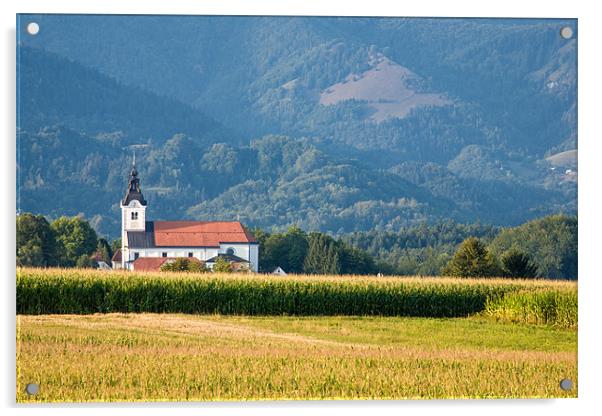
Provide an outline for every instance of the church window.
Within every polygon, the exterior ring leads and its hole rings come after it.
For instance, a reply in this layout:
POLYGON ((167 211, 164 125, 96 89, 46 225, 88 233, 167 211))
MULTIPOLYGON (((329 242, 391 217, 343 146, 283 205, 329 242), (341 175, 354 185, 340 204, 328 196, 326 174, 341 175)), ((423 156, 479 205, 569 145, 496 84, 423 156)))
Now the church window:
POLYGON ((227 255, 234 255, 235 251, 234 248, 231 247, 227 249, 226 252, 227 255))
POLYGON ((131 219, 133 220, 137 220, 138 218, 138 212, 132 212, 131 215, 131 219))
POLYGON ((167 252, 162 252, 162 257, 167 257, 167 252))
POLYGON ((139 258, 139 254, 138 252, 134 252, 134 258, 135 260, 139 258))
POLYGON ((193 257, 193 252, 188 252, 188 256, 189 258, 193 257))

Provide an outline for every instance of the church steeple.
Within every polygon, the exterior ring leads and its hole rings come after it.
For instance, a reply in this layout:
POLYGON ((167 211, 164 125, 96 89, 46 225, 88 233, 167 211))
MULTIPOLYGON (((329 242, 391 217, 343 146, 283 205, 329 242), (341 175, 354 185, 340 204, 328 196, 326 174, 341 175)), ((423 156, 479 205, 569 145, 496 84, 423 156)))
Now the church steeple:
POLYGON ((134 156, 133 163, 129 181, 128 188, 126 195, 122 203, 124 205, 128 205, 133 200, 138 201, 141 205, 145 206, 148 204, 144 198, 140 188, 140 181, 138 177, 138 172, 136 168, 135 161, 135 154, 134 156))
POLYGON ((122 212, 122 246, 121 250, 122 256, 122 267, 130 269, 130 262, 134 260, 136 253, 130 251, 129 246, 129 238, 131 233, 146 232, 146 214, 147 202, 144 198, 140 188, 140 181, 138 177, 138 172, 136 168, 134 155, 127 192, 120 205, 122 212))

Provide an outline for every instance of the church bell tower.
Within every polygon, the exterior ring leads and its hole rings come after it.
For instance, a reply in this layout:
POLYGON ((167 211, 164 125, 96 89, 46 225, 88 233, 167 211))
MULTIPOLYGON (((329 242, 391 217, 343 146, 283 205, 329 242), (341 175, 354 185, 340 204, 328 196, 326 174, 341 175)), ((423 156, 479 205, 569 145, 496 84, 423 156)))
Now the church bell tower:
POLYGON ((128 245, 128 232, 145 232, 145 214, 147 202, 144 198, 140 188, 140 184, 134 158, 127 191, 124 199, 121 201, 120 205, 122 212, 122 231, 121 235, 122 241, 122 268, 126 269, 129 268, 126 263, 131 260, 128 245))

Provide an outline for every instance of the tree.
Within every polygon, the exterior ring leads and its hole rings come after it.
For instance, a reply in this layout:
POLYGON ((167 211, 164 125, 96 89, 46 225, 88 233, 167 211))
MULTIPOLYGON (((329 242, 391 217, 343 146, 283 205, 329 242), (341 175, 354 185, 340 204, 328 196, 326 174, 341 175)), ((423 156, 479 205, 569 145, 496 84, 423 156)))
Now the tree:
POLYGON ((28 242, 18 248, 17 253, 17 266, 36 266, 38 267, 47 265, 45 261, 42 245, 38 238, 35 238, 28 242))
POLYGON ((275 267, 280 266, 289 273, 302 273, 305 258, 308 248, 307 234, 296 226, 291 226, 286 233, 280 233, 268 235, 262 232, 256 237, 260 245, 259 249, 261 253, 260 260, 260 269, 263 271, 272 271, 275 267))
POLYGON ((346 274, 359 274, 363 275, 368 274, 377 274, 375 262, 372 257, 364 251, 356 248, 348 246, 341 242, 337 242, 340 247, 340 253, 341 273, 346 274))
POLYGON ((111 241, 111 246, 110 244, 111 251, 110 249, 111 256, 111 258, 116 251, 121 249, 121 238, 117 238, 117 239, 111 241))
POLYGON ((308 247, 307 254, 304 261, 304 272, 310 274, 339 274, 341 270, 339 251, 335 240, 331 237, 325 234, 315 232, 308 235, 308 247))
POLYGON ((554 215, 541 218, 528 222, 517 227, 503 229, 491 243, 490 248, 493 253, 499 256, 510 249, 514 248, 528 255, 538 270, 538 275, 551 278, 578 279, 578 224, 577 217, 571 217, 563 215, 554 215))
POLYGON ((84 254, 89 255, 93 253, 97 246, 97 236, 95 231, 86 220, 78 216, 69 218, 64 216, 54 221, 51 226, 56 236, 58 248, 60 250, 59 265, 67 267, 71 267, 75 265, 79 258, 84 254))
POLYGON ((221 257, 218 257, 213 267, 213 271, 215 272, 222 273, 229 273, 233 271, 233 269, 232 264, 228 262, 228 261, 221 257))
POLYGON ((205 273, 209 271, 205 264, 199 261, 189 261, 188 266, 188 270, 189 272, 200 273, 205 273))
POLYGON ((75 265, 78 268, 96 268, 96 263, 90 256, 86 254, 83 254, 76 260, 75 265))
POLYGON ((162 271, 173 271, 196 272, 206 272, 208 271, 204 264, 199 261, 195 259, 194 260, 187 258, 178 258, 172 261, 169 261, 163 264, 160 269, 162 271))
POLYGON ((330 242, 327 253, 324 263, 324 274, 336 275, 340 274, 341 270, 339 251, 337 246, 334 242, 330 242))
POLYGON ((470 237, 463 241, 452 258, 441 272, 446 275, 461 277, 491 277, 497 275, 499 272, 495 259, 482 242, 478 238, 470 237))
POLYGON ((308 248, 307 236, 303 230, 296 226, 290 227, 285 235, 285 244, 287 252, 285 266, 285 270, 290 273, 302 273, 305 258, 308 248))
POLYGON ((16 257, 18 266, 36 266, 41 267, 54 266, 58 264, 57 253, 57 246, 55 236, 48 221, 41 215, 34 215, 30 213, 22 213, 16 217, 16 257))
POLYGON ((95 252, 95 256, 99 259, 107 263, 108 264, 112 263, 111 262, 112 255, 111 248, 108 242, 105 238, 102 238, 98 239, 97 247, 95 252))
POLYGON ((535 278, 538 274, 537 267, 532 262, 528 254, 526 254, 516 249, 511 249, 505 252, 501 258, 502 268, 502 272, 504 276, 515 278, 535 278))

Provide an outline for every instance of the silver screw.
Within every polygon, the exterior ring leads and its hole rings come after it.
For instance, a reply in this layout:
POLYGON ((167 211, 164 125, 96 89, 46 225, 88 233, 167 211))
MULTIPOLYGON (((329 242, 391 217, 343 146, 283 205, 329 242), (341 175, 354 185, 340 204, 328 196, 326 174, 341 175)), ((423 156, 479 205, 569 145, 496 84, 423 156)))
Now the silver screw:
POLYGON ((26 29, 29 34, 33 36, 37 35, 39 32, 40 28, 38 23, 34 22, 30 22, 27 26, 26 29))
POLYGON ((567 40, 572 38, 573 36, 573 29, 567 25, 560 30, 560 36, 561 34, 562 38, 567 39, 567 40))
POLYGON ((28 383, 26 387, 26 391, 28 395, 37 395, 39 392, 39 388, 40 390, 39 384, 35 383, 28 383))
POLYGON ((566 391, 572 390, 573 386, 573 384, 572 380, 568 379, 562 379, 560 382, 560 388, 566 391))

